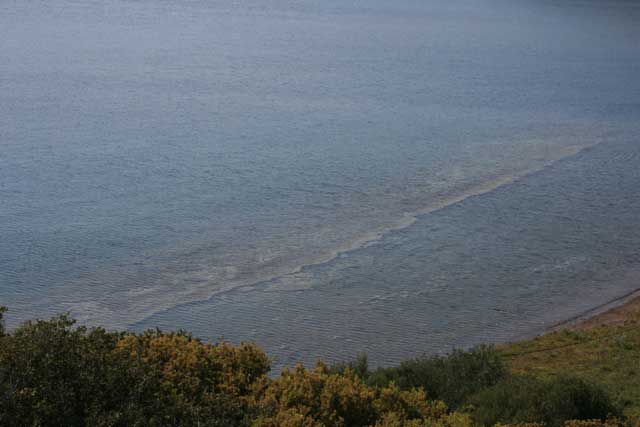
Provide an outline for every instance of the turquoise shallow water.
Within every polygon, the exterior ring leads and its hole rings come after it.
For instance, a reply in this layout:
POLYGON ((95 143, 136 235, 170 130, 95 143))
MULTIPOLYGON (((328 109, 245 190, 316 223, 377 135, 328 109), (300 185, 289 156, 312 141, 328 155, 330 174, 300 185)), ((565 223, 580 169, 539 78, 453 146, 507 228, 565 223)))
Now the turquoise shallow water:
POLYGON ((255 339, 287 363, 322 356, 336 360, 366 349, 379 364, 413 354, 534 333, 550 324, 629 291, 636 266, 637 145, 640 113, 639 5, 623 1, 371 1, 367 2, 219 1, 62 1, 0 2, 0 302, 12 308, 11 324, 68 310, 83 322, 118 328, 189 328, 206 338, 255 339))

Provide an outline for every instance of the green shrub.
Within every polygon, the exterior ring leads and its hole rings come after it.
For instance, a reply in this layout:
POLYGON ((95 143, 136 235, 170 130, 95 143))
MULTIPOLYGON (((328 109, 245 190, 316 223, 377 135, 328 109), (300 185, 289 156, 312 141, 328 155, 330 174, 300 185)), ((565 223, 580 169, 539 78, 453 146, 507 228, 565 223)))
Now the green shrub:
POLYGON ((64 315, 45 321, 28 322, 8 333, 3 328, 4 309, 0 307, 0 427, 40 426, 99 427, 160 426, 183 427, 470 427, 472 423, 491 426, 499 422, 514 423, 521 427, 540 427, 532 422, 544 423, 546 427, 561 427, 564 421, 573 419, 592 420, 571 422, 564 427, 623 427, 612 421, 603 424, 599 420, 619 413, 602 390, 581 380, 566 377, 545 381, 524 377, 507 377, 501 360, 492 347, 481 346, 468 351, 455 351, 449 356, 414 359, 393 368, 369 370, 366 355, 361 355, 353 362, 328 368, 321 363, 312 371, 301 366, 285 371, 277 378, 267 378, 270 360, 260 349, 251 344, 204 343, 185 331, 172 333, 150 330, 142 333, 110 332, 100 328, 77 327, 72 319, 64 315), (443 400, 456 407, 467 403, 472 415, 450 411, 443 400))
POLYGON ((457 408, 469 397, 484 388, 494 385, 506 376, 506 368, 499 354, 490 346, 481 345, 468 351, 455 350, 451 355, 420 358, 403 362, 397 367, 383 368, 367 373, 366 378, 367 383, 372 386, 385 386, 393 382, 403 389, 418 388, 423 388, 430 399, 443 400, 450 408, 457 408))
POLYGON ((270 361, 262 351, 249 344, 234 346, 224 343, 214 345, 200 342, 187 333, 166 333, 151 331, 140 334, 108 332, 100 328, 75 327, 73 320, 65 315, 46 321, 27 322, 11 333, 0 336, 0 425, 4 427, 41 426, 185 426, 192 425, 218 427, 247 425, 248 408, 245 400, 253 383, 268 371, 270 361))
POLYGON ((1 337, 5 334, 4 317, 3 319, 4 314, 7 310, 7 308, 3 306, 0 306, 0 337, 1 337))
POLYGON ((357 356, 355 360, 341 363, 337 363, 333 365, 328 368, 330 373, 334 374, 338 374, 342 375, 348 370, 362 380, 366 381, 370 374, 368 363, 368 357, 366 353, 362 353, 357 356))
POLYGON ((611 415, 617 415, 619 412, 608 396, 600 387, 577 378, 563 377, 545 381, 523 376, 514 376, 480 392, 469 401, 475 408, 471 417, 478 425, 491 426, 498 423, 524 423, 539 422, 551 427, 561 426, 565 421, 575 419, 595 419, 604 420, 611 415))

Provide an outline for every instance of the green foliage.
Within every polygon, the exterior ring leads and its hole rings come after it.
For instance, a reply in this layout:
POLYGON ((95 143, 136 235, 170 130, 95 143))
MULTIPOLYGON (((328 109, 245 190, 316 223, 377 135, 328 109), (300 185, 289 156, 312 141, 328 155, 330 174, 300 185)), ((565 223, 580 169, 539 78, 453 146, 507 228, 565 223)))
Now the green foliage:
POLYGON ((118 336, 107 334, 99 328, 88 333, 85 328, 72 329, 73 321, 66 316, 61 316, 50 321, 40 321, 26 323, 12 334, 3 336, 0 351, 0 382, 2 389, 0 400, 0 425, 41 425, 45 420, 53 425, 76 425, 87 416, 90 409, 83 404, 87 396, 95 396, 94 392, 100 394, 101 390, 92 390, 93 384, 102 384, 108 381, 108 364, 103 363, 102 359, 104 347, 113 347, 118 336))
POLYGON ((0 426, 178 426, 187 425, 214 426, 245 426, 248 409, 245 399, 253 382, 265 374, 269 367, 268 357, 253 345, 205 344, 184 333, 165 334, 159 331, 149 331, 141 335, 107 332, 100 328, 74 327, 74 321, 64 315, 48 321, 28 322, 1 338, 0 357, 0 426))
POLYGON ((636 313, 623 323, 610 326, 600 326, 584 331, 561 331, 547 334, 528 340, 501 346, 498 350, 508 362, 509 368, 513 373, 530 375, 541 378, 552 378, 568 373, 588 381, 596 382, 603 387, 616 403, 623 408, 625 416, 640 419, 640 351, 640 314, 636 313))
POLYGON ((464 414, 456 412, 454 412, 437 419, 415 419, 411 420, 403 419, 394 413, 385 414, 375 425, 374 427, 471 427, 471 422, 468 416, 464 414))
POLYGON ((614 417, 610 417, 605 420, 596 419, 578 420, 569 420, 564 423, 563 427, 628 427, 638 427, 638 423, 631 421, 626 421, 620 418, 614 417))
POLYGON ((349 370, 358 377, 363 380, 367 380, 369 376, 370 372, 369 373, 368 357, 366 353, 362 353, 357 356, 355 360, 348 362, 344 363, 339 363, 332 365, 329 369, 331 373, 338 374, 342 374, 346 371, 349 370))
POLYGON ((6 313, 8 309, 4 306, 0 306, 0 337, 2 337, 5 333, 4 317, 4 313, 6 313))
POLYGON ((576 419, 594 419, 605 420, 608 416, 619 414, 618 410, 604 391, 600 387, 577 378, 561 377, 548 380, 539 380, 531 377, 521 376, 514 376, 478 393, 471 401, 475 409, 472 414, 473 419, 478 425, 491 426, 499 422, 518 423, 542 422, 549 427, 562 426, 565 421, 576 419))
POLYGON ((256 386, 255 405, 261 415, 253 425, 257 427, 295 426, 364 427, 385 422, 389 419, 398 420, 403 426, 409 422, 434 422, 446 416, 446 405, 441 402, 433 402, 428 400, 422 389, 401 390, 393 384, 383 388, 368 387, 355 373, 347 369, 340 373, 334 373, 321 363, 313 370, 308 370, 299 364, 293 371, 285 370, 278 379, 270 380, 265 379, 256 386))
MULTIPOLYGON (((93 426, 314 427, 471 427, 473 423, 489 426, 499 422, 519 423, 519 427, 542 427, 541 422, 548 427, 561 427, 564 421, 575 418, 588 421, 573 421, 564 427, 624 427, 621 422, 603 421, 608 414, 618 414, 607 395, 600 389, 584 381, 563 377, 543 381, 523 376, 507 377, 500 357, 491 347, 481 346, 466 352, 457 350, 449 356, 415 359, 392 368, 369 369, 366 356, 361 354, 354 362, 328 367, 321 363, 310 371, 300 365, 276 378, 267 377, 271 360, 253 344, 204 343, 186 332, 165 333, 158 330, 135 333, 110 332, 100 328, 79 327, 66 315, 43 321, 27 322, 11 332, 4 331, 3 316, 6 309, 0 307, 0 427, 42 426, 93 426), (449 412, 447 402, 472 413, 449 412)), ((620 352, 630 352, 616 340, 620 352)))
POLYGON ((446 356, 425 357, 403 362, 397 367, 381 368, 372 371, 368 371, 366 355, 361 355, 355 361, 348 364, 336 365, 331 369, 335 372, 341 372, 348 368, 355 372, 371 386, 382 387, 394 383, 402 389, 423 388, 430 399, 442 400, 450 407, 457 408, 470 396, 482 389, 494 385, 506 376, 506 368, 500 355, 490 346, 481 345, 467 351, 457 350, 446 356))

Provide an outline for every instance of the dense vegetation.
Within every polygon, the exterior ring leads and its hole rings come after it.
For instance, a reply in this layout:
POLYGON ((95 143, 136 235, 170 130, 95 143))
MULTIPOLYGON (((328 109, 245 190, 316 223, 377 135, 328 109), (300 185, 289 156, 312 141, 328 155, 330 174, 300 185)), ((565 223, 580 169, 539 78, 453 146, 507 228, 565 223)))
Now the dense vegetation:
POLYGON ((596 326, 587 330, 564 330, 540 336, 534 339, 502 346, 497 350, 508 363, 509 370, 515 374, 531 376, 545 380, 557 378, 569 372, 575 377, 590 381, 596 381, 613 400, 622 408, 624 415, 629 418, 640 419, 640 309, 639 303, 634 312, 626 313, 624 321, 614 326, 596 326))
POLYGON ((319 363, 313 370, 298 366, 274 378, 269 377, 270 359, 253 344, 203 343, 185 331, 169 333, 153 330, 138 334, 127 332, 110 332, 100 328, 77 327, 68 316, 28 322, 8 334, 4 329, 0 309, 0 426, 230 426, 279 427, 466 427, 513 423, 523 426, 618 427, 631 421, 619 419, 620 410, 603 388, 577 377, 557 376, 542 379, 510 373, 502 355, 491 347, 481 346, 467 352, 457 351, 448 356, 415 359, 390 368, 369 369, 365 355, 351 363, 329 366, 319 363))

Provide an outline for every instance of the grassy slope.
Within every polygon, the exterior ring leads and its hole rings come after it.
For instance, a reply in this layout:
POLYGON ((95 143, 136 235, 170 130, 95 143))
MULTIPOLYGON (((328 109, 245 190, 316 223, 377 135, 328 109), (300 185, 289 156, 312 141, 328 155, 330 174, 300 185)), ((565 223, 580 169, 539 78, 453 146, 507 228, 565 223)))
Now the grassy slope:
POLYGON ((543 377, 553 376, 567 372, 600 384, 606 388, 616 400, 624 406, 625 416, 640 417, 640 300, 626 306, 622 318, 618 316, 617 321, 611 322, 607 315, 591 320, 588 324, 543 335, 534 339, 500 346, 499 350, 508 361, 512 372, 528 374, 543 377), (602 320, 603 324, 599 324, 597 320, 602 320))

